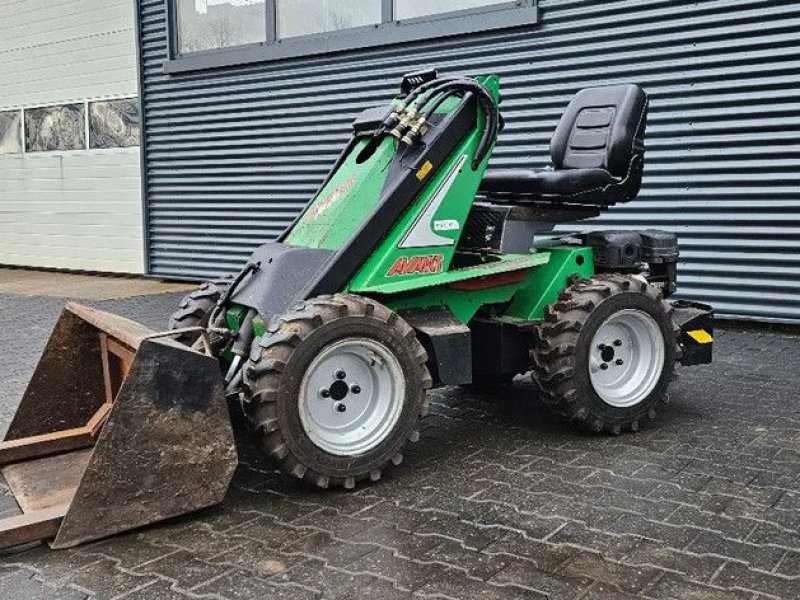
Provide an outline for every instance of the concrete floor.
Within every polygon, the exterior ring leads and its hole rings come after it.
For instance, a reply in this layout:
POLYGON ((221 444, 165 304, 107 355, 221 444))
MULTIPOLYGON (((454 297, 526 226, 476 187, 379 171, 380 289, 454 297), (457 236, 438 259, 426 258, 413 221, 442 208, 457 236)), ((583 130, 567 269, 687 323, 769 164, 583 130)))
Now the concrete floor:
MULTIPOLYGON (((353 492, 311 490, 282 474, 242 436, 240 468, 223 506, 72 550, 54 552, 42 546, 0 553, 0 598, 154 598, 343 598, 594 599, 599 598, 754 599, 800 598, 800 336, 722 330, 717 336, 715 365, 681 370, 672 387, 671 400, 656 420, 637 433, 613 437, 581 434, 541 405, 531 384, 522 382, 491 396, 445 388, 433 392, 431 414, 424 421, 421 440, 405 452, 405 461, 377 484, 362 486, 353 492)), ((64 301, 59 297, 1 294, 0 422, 7 424, 64 301)), ((91 303, 161 328, 182 294, 166 293, 91 303)))
POLYGON ((181 283, 167 283, 157 280, 134 276, 128 277, 104 276, 0 267, 0 294, 31 296, 45 296, 67 298, 78 300, 109 300, 189 290, 195 286, 181 283))

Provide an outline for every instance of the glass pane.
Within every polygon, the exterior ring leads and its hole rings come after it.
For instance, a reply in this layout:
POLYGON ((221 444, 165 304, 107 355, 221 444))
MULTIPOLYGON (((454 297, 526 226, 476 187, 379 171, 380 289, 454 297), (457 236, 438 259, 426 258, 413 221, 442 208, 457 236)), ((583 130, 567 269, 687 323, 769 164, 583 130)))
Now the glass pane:
POLYGON ((21 111, 6 111, 0 112, 0 154, 22 153, 21 138, 21 111))
POLYGON ((382 20, 381 0, 277 0, 278 24, 278 38, 286 38, 351 28, 368 25, 379 24, 382 20))
POLYGON ((25 109, 25 147, 27 152, 62 150, 80 150, 86 148, 84 104, 69 104, 59 106, 25 109))
POLYGON ((437 0, 433 2, 430 0, 395 0, 395 10, 394 15, 395 19, 406 19, 467 9, 472 9, 492 5, 509 3, 509 0, 437 0))
POLYGON ((254 43, 262 43, 266 41, 266 19, 265 0, 176 0, 178 27, 178 53, 183 54, 204 50, 224 48, 254 43))
POLYGON ((140 130, 139 103, 136 98, 89 103, 89 126, 90 148, 113 148, 139 146, 140 130))

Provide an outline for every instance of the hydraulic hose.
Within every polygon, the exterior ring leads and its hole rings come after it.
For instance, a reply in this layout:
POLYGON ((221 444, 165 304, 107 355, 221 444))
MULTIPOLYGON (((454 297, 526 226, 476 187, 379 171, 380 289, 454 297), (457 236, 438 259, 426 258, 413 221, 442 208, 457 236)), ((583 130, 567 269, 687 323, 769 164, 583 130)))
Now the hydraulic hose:
MULTIPOLYGON (((438 94, 443 94, 457 90, 469 91, 475 95, 486 118, 483 134, 479 143, 475 158, 472 164, 472 169, 475 170, 485 157, 493 140, 497 134, 499 122, 499 112, 493 98, 485 87, 473 80, 460 79, 456 81, 445 83, 430 90, 429 96, 433 97, 438 94)), ((424 117, 426 121, 433 113, 429 108, 424 117)), ((434 104, 445 101, 440 98, 434 104)))

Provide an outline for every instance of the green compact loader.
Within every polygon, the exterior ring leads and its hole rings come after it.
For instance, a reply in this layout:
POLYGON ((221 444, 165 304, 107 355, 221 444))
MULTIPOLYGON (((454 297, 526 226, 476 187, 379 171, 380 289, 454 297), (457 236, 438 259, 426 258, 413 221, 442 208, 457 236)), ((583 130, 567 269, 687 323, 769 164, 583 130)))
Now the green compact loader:
POLYGON ((676 363, 691 365, 710 363, 714 329, 712 308, 695 302, 667 300, 675 292, 678 249, 675 234, 654 230, 596 231, 556 235, 555 226, 594 217, 613 205, 634 200, 641 186, 648 97, 637 84, 582 89, 568 106, 551 140, 551 168, 486 171, 502 123, 498 77, 440 77, 431 69, 404 76, 399 94, 391 103, 364 111, 354 120, 352 137, 309 205, 278 239, 259 247, 236 276, 204 283, 182 301, 166 332, 156 333, 119 317, 75 305, 67 306, 0 452, 0 462, 17 482, 14 494, 34 513, 0 529, 0 545, 56 535, 56 547, 72 545, 221 501, 237 461, 224 401, 233 399, 250 422, 258 445, 288 473, 317 487, 353 487, 363 480, 378 481, 389 464, 400 464, 406 443, 416 441, 429 387, 450 385, 501 386, 526 373, 539 385, 538 397, 570 420, 594 432, 636 431, 665 401, 676 363), (24 484, 52 462, 76 454, 58 490, 32 492, 24 484), (50 394, 70 376, 73 390, 56 403, 65 416, 55 419, 50 394), (66 357, 71 342, 80 339, 84 352, 66 357))

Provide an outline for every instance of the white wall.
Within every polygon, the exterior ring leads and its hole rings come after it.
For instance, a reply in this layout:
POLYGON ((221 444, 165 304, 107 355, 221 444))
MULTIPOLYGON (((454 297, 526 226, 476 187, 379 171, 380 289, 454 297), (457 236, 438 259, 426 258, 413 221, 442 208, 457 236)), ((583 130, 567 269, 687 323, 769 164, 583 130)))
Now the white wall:
MULTIPOLYGON (((136 273, 143 271, 143 248, 139 148, 136 148, 0 155, 0 264, 136 273)), ((138 93, 134 23, 134 2, 130 0, 0 0, 0 111, 52 104, 134 96, 138 93)))

